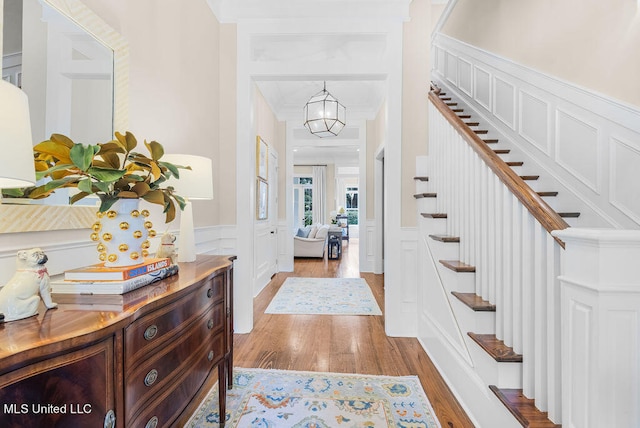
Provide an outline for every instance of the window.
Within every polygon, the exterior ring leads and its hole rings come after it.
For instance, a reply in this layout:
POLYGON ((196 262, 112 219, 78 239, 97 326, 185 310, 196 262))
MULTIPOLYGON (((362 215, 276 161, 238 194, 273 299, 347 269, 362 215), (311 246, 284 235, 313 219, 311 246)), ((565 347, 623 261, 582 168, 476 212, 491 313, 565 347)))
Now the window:
POLYGON ((313 192, 312 177, 305 177, 301 176, 299 177, 294 177, 294 224, 296 228, 312 224, 312 196, 313 192))
POLYGON ((347 187, 345 197, 345 208, 348 219, 348 224, 358 224, 358 187, 347 187))

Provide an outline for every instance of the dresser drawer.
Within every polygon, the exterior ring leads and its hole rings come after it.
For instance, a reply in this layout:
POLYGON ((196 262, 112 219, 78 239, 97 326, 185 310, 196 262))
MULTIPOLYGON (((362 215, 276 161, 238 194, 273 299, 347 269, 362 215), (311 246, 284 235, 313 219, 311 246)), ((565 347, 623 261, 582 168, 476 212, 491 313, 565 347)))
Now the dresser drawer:
POLYGON ((135 321, 125 329, 125 371, 131 370, 139 361, 147 358, 150 351, 157 346, 166 345, 166 341, 171 340, 172 336, 179 336, 183 334, 183 329, 196 319, 214 303, 222 300, 224 296, 224 275, 220 275, 205 281, 199 285, 195 285, 196 290, 186 296, 155 311, 135 321))
POLYGON ((220 332, 207 343, 203 343, 185 369, 166 387, 158 389, 157 393, 150 400, 140 407, 138 413, 126 426, 139 428, 152 427, 168 427, 174 422, 201 387, 209 374, 212 368, 221 359, 224 345, 224 333, 220 332))
POLYGON ((217 362, 224 354, 224 339, 221 328, 224 324, 225 309, 224 304, 220 302, 214 306, 186 329, 183 333, 165 345, 155 349, 152 353, 131 372, 126 373, 125 382, 125 406, 129 415, 135 414, 144 403, 153 394, 166 388, 170 388, 177 383, 174 378, 182 371, 194 364, 196 360, 204 355, 213 363, 217 362))

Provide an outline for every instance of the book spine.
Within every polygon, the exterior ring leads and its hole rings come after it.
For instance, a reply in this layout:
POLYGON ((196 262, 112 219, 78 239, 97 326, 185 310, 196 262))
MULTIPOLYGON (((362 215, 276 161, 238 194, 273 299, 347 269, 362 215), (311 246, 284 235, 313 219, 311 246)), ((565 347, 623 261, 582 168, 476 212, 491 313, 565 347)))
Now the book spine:
POLYGON ((156 261, 132 269, 123 271, 123 280, 133 279, 139 276, 150 274, 157 271, 170 267, 171 265, 170 259, 164 259, 156 261))
POLYGON ((161 280, 177 273, 179 269, 178 265, 172 265, 149 273, 144 275, 127 280, 122 283, 122 292, 123 294, 136 289, 161 280))

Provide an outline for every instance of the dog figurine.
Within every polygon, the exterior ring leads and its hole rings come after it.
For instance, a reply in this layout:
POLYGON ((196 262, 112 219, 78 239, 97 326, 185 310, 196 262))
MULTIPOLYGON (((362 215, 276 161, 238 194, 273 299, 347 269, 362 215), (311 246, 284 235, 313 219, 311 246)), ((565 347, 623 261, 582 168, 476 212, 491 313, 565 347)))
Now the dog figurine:
POLYGON ((156 253, 156 258, 165 258, 167 257, 171 259, 171 263, 175 265, 177 254, 175 248, 175 244, 176 236, 166 231, 161 237, 161 241, 156 253))
POLYGON ((0 288, 0 313, 4 314, 4 321, 12 321, 30 317, 37 314, 41 297, 47 309, 55 308, 57 304, 52 301, 49 275, 45 265, 49 259, 41 248, 33 248, 28 250, 22 250, 17 252, 17 268, 16 272, 6 285, 0 288))

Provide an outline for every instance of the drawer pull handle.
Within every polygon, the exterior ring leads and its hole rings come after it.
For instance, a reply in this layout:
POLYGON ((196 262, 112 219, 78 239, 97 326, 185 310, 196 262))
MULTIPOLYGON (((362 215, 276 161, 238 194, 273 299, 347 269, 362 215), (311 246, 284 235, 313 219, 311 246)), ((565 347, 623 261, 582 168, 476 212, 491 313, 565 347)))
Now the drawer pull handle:
POLYGON ((208 354, 208 361, 212 361, 214 356, 214 353, 211 349, 208 354))
POLYGON ((104 424, 104 428, 114 428, 116 420, 115 413, 111 408, 107 413, 105 417, 104 424))
POLYGON ((152 370, 148 372, 146 376, 145 375, 144 384, 148 387, 149 387, 154 384, 158 377, 158 372, 156 369, 152 369, 152 370))
POLYGON ((147 423, 145 426, 145 428, 156 428, 158 424, 158 420, 157 416, 153 416, 147 423))
POLYGON ((212 329, 214 325, 214 323, 213 319, 209 319, 207 323, 207 325, 208 329, 212 329))
POLYGON ((156 325, 151 325, 146 329, 144 333, 144 337, 147 341, 151 340, 157 335, 158 329, 156 325))
POLYGON ((207 297, 210 298, 211 298, 213 294, 213 290, 212 289, 208 289, 207 292, 207 297))

